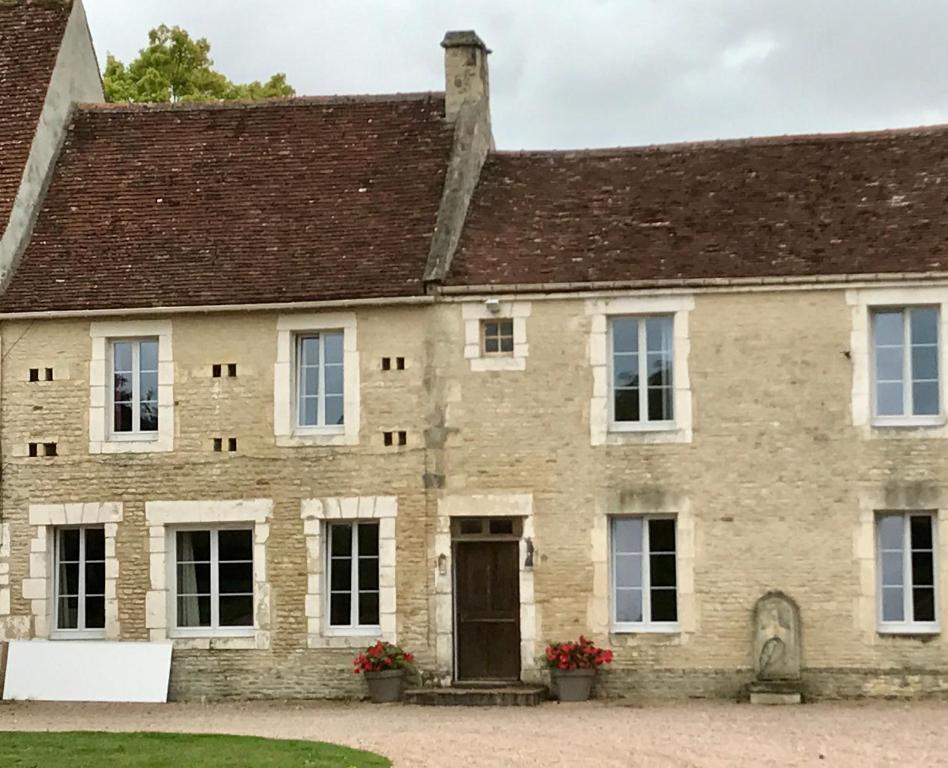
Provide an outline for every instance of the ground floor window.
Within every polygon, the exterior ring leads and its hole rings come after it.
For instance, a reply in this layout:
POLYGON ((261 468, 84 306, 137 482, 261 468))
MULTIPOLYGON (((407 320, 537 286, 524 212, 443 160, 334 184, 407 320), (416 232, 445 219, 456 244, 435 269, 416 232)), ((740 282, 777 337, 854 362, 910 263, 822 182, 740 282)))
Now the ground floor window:
POLYGON ((74 527, 57 529, 55 537, 55 627, 57 632, 95 635, 104 634, 105 622, 105 542, 104 527, 74 527))
POLYGON ((357 628, 376 629, 379 624, 379 524, 375 522, 354 522, 333 523, 328 526, 328 562, 329 628, 357 628))
POLYGON ((672 517, 612 517, 611 526, 612 619, 614 629, 621 631, 663 630, 674 631, 678 625, 676 545, 676 520, 672 517))
POLYGON ((935 517, 930 513, 884 513, 878 517, 877 528, 880 631, 925 631, 937 628, 935 517))
POLYGON ((174 531, 175 555, 175 583, 174 587, 175 627, 181 630, 201 629, 204 634, 209 630, 224 633, 248 629, 254 627, 253 604, 253 532, 251 528, 227 528, 223 529, 187 529, 174 531))

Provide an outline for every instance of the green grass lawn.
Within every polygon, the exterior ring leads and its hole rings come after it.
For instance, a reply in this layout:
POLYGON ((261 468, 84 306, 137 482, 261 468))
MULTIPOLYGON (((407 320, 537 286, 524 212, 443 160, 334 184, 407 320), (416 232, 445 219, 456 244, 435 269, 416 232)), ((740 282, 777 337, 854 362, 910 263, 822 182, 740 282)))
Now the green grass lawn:
POLYGON ((151 733, 60 732, 56 733, 0 732, 0 765, 4 768, 130 768, 332 768, 388 768, 391 762, 378 755, 323 743, 273 740, 252 737, 151 733))

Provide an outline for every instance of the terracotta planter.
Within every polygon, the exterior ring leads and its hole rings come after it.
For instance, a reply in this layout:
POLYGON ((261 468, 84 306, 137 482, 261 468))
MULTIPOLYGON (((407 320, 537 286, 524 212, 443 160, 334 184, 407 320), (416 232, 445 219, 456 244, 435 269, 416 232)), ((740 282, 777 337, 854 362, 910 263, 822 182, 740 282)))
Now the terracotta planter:
POLYGON ((371 701, 375 703, 388 703, 400 701, 402 693, 404 674, 404 670, 397 669, 374 672, 365 672, 364 676, 367 684, 371 701))
POLYGON ((564 670, 555 669, 551 671, 553 683, 558 700, 562 702, 571 702, 586 701, 590 698, 596 674, 595 667, 586 669, 564 670))

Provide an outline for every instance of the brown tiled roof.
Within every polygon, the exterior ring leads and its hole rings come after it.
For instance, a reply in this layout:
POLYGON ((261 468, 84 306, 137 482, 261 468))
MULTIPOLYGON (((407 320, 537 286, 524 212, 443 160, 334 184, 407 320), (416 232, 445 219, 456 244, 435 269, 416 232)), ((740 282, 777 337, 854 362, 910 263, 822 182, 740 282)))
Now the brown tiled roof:
POLYGON ((0 233, 5 229, 28 157, 61 41, 69 18, 71 3, 52 0, 0 0, 0 233))
POLYGON ((525 284, 828 276, 879 273, 948 271, 948 126, 862 134, 791 137, 597 151, 496 153, 485 164, 447 283, 474 286, 525 284))
POLYGON ((424 293, 423 274, 452 140, 441 94, 413 94, 382 97, 342 97, 288 100, 253 104, 82 107, 74 118, 30 244, 0 304, 1 311, 71 310, 264 303, 407 296, 424 293))

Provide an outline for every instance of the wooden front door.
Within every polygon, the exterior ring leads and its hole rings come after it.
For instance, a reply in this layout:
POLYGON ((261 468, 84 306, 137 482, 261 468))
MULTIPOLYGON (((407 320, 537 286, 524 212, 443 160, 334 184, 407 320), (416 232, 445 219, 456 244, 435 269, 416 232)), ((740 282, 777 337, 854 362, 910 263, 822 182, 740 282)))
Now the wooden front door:
POLYGON ((514 540, 464 540, 455 542, 457 678, 458 682, 495 680, 515 681, 520 679, 520 637, 519 616, 520 608, 518 543, 514 540))

